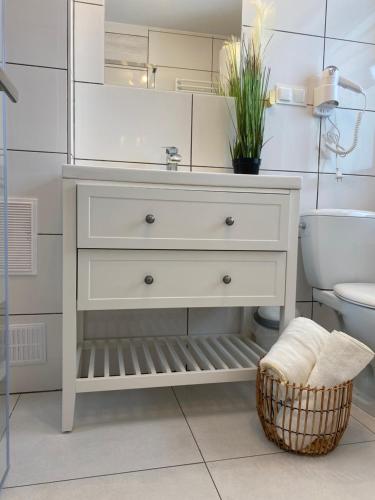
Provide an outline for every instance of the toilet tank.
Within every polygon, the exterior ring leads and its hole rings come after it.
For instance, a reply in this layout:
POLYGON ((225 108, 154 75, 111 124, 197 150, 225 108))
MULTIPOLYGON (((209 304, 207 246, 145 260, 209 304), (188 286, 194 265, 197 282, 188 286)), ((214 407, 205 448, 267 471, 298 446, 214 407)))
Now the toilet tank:
POLYGON ((310 210, 302 215, 300 229, 303 263, 307 279, 312 287, 331 290, 338 283, 362 282, 375 283, 375 212, 368 212, 352 210, 330 209, 310 210))

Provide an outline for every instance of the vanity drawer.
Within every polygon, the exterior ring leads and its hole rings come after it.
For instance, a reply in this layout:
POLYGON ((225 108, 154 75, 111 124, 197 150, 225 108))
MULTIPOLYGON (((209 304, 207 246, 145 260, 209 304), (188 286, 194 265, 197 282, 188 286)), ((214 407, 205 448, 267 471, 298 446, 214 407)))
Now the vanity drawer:
POLYGON ((279 305, 284 304, 286 256, 284 252, 179 251, 115 250, 78 250, 78 310, 97 309, 148 308, 232 306, 279 305))
POLYGON ((288 221, 289 199, 288 191, 281 193, 216 191, 193 189, 183 189, 85 184, 78 184, 77 189, 77 235, 79 248, 152 249, 263 250, 286 250, 288 242, 288 221))

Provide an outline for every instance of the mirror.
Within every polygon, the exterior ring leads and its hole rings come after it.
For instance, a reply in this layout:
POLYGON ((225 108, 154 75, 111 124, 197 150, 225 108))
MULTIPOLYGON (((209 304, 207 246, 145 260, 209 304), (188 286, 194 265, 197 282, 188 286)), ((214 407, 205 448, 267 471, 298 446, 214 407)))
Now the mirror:
POLYGON ((219 70, 219 53, 224 43, 233 36, 241 37, 242 0, 106 0, 105 17, 105 84, 162 90, 210 93, 215 93, 219 70))

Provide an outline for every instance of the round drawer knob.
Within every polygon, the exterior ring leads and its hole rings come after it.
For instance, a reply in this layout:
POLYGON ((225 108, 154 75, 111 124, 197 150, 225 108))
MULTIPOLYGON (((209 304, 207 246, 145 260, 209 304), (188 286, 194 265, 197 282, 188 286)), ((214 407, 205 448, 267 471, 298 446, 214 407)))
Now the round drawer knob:
POLYGON ((229 275, 225 275, 223 278, 223 283, 226 284, 230 284, 232 280, 230 276, 229 275))
POLYGON ((144 279, 144 281, 147 285, 151 285, 154 281, 154 279, 151 275, 147 275, 144 279))
POLYGON ((153 224, 155 221, 155 216, 152 214, 147 214, 145 218, 145 221, 149 224, 153 224))
POLYGON ((233 217, 229 216, 231 217, 227 217, 225 221, 226 225, 230 226, 234 225, 234 221, 235 222, 233 217))

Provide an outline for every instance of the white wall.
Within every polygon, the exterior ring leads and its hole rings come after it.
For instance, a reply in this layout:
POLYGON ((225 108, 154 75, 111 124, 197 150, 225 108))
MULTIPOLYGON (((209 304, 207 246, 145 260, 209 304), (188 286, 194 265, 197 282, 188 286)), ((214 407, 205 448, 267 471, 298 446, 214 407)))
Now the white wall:
MULTIPOLYGON (((11 321, 20 323, 45 321, 48 334, 48 364, 14 369, 13 386, 16 390, 34 390, 60 387, 61 293, 61 201, 58 194, 60 166, 66 159, 66 38, 67 0, 8 0, 7 32, 9 69, 22 91, 19 108, 10 113, 10 195, 39 197, 39 228, 40 274, 36 277, 12 278, 11 321)), ((374 85, 369 68, 375 65, 375 26, 373 0, 327 0, 327 19, 326 0, 277 0, 274 36, 267 50, 267 59, 272 65, 272 82, 309 85, 309 103, 315 76, 328 62, 340 65, 346 76, 364 85, 369 93, 369 110, 365 115, 358 150, 350 157, 339 162, 345 174, 343 183, 335 183, 335 162, 319 146, 320 122, 312 116, 312 108, 274 107, 268 110, 266 137, 273 137, 263 151, 263 174, 296 173, 303 177, 302 208, 347 207, 375 210, 374 85)), ((120 89, 121 94, 102 84, 103 51, 76 60, 76 70, 84 71, 84 77, 75 74, 75 79, 85 82, 72 84, 75 94, 73 155, 76 163, 122 164, 133 167, 159 168, 164 161, 163 145, 178 145, 182 151, 184 170, 231 172, 228 142, 232 132, 227 101, 218 97, 143 90, 120 89), (125 129, 127 144, 120 143, 125 129), (93 111, 103 120, 93 120, 93 111)), ((238 330, 241 317, 238 309, 220 311, 179 309, 158 314, 157 331, 187 333, 211 330, 234 332, 238 330)), ((134 332, 155 333, 155 313, 146 311, 117 313, 113 324, 108 317, 89 316, 88 334, 98 335, 98 327, 110 332, 125 321, 130 335, 134 332)), ((86 47, 94 47, 93 32, 89 27, 104 20, 103 1, 75 2, 78 11, 85 8, 86 18, 75 16, 75 40, 86 47), (78 41, 77 34, 86 39, 78 41)), ((300 262, 298 285, 299 308, 309 316, 312 306, 311 291, 305 281, 300 262)), ((355 110, 339 109, 338 118, 345 144, 350 143, 355 110)), ((246 7, 243 20, 244 26, 251 25, 251 11, 246 7)), ((359 106, 350 96, 344 94, 346 108, 359 106)), ((322 321, 326 315, 314 304, 314 315, 322 321)))
MULTIPOLYGON (((301 84, 310 86, 309 101, 316 71, 330 64, 338 66, 344 76, 362 85, 366 91, 368 108, 363 120, 358 147, 348 158, 338 160, 338 164, 344 175, 343 182, 337 182, 334 174, 336 166, 335 157, 327 151, 319 136, 324 133, 324 122, 320 131, 320 122, 311 116, 311 108, 274 107, 269 111, 266 136, 273 136, 272 140, 263 151, 263 168, 272 171, 297 171, 302 173, 304 180, 302 208, 348 208, 375 210, 375 116, 374 112, 375 76, 375 5, 372 0, 279 0, 274 3, 276 11, 270 28, 274 28, 273 37, 267 50, 267 59, 271 65, 272 83, 301 84)), ((350 146, 353 136, 353 129, 358 108, 362 107, 362 101, 353 93, 342 91, 340 97, 340 108, 337 112, 337 122, 342 133, 342 144, 350 146)), ((313 318, 331 327, 332 319, 325 309, 313 304, 313 318)), ((252 22, 253 8, 249 2, 244 2, 243 17, 244 31, 249 30, 252 22)), ((311 293, 300 272, 298 300, 311 300, 311 293)))
POLYGON ((62 235, 61 184, 61 165, 67 161, 67 0, 6 0, 6 28, 7 70, 19 91, 19 103, 9 104, 8 121, 9 175, 9 196, 38 198, 38 274, 34 276, 11 276, 10 281, 10 324, 45 323, 47 335, 47 364, 12 367, 11 373, 11 391, 28 391, 59 388, 61 384, 61 300, 62 235))

